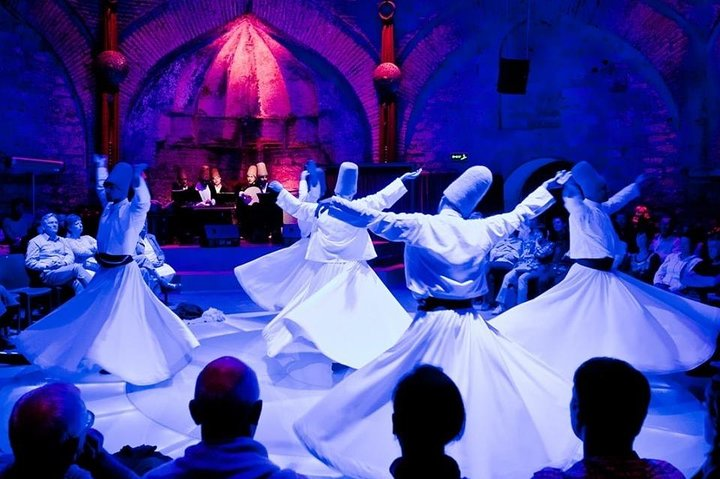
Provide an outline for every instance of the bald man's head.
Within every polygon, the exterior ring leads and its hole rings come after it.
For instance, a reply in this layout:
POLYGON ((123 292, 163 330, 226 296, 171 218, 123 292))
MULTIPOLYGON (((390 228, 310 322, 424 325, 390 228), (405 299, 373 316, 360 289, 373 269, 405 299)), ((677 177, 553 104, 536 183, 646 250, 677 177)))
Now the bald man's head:
POLYGON ((12 411, 9 422, 9 437, 16 461, 24 461, 39 457, 53 456, 51 460, 66 461, 68 466, 74 459, 87 431, 86 425, 88 412, 78 390, 74 385, 61 383, 52 383, 37 388, 23 395, 16 403, 12 411))
POLYGON ((259 418, 262 404, 259 398, 259 386, 256 374, 251 368, 237 358, 226 356, 212 361, 202 370, 197 379, 194 398, 190 404, 191 414, 196 423, 202 426, 204 437, 209 431, 212 436, 220 435, 224 437, 252 435, 259 418))

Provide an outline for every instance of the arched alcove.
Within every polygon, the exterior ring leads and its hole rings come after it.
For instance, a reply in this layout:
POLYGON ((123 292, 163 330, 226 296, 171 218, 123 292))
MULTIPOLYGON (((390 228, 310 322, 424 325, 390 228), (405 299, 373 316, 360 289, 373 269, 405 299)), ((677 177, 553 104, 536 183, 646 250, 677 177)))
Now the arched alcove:
POLYGON ((550 157, 544 157, 542 158, 536 158, 524 163, 510 173, 504 184, 504 202, 505 210, 508 211, 515 207, 525 196, 558 171, 572 168, 572 163, 564 158, 550 157))
POLYGON ((185 47, 159 64, 139 93, 128 116, 125 132, 125 155, 145 158, 154 164, 152 186, 158 185, 155 195, 162 199, 172 180, 174 166, 181 166, 193 173, 202 163, 218 167, 227 183, 239 180, 249 165, 262 160, 268 165, 272 177, 293 186, 305 161, 312 157, 321 164, 347 160, 361 162, 370 152, 369 124, 364 116, 362 106, 342 77, 321 59, 289 41, 252 15, 243 15, 213 34, 185 47))

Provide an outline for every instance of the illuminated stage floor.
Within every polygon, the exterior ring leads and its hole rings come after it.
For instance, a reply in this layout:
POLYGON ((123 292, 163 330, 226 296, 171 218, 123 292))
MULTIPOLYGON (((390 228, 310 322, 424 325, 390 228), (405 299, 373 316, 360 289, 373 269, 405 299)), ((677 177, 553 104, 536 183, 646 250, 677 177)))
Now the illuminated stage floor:
MULTIPOLYGON (((161 384, 143 388, 127 385, 112 376, 88 375, 78 384, 88 405, 96 413, 96 427, 104 434, 107 449, 114 452, 124 445, 154 444, 162 453, 177 457, 185 447, 199 440, 199 430, 190 419, 187 405, 192 396, 196 376, 204 365, 219 356, 234 355, 244 360, 258 373, 264 405, 263 413, 256 437, 265 444, 276 463, 313 477, 341 477, 306 452, 293 433, 291 424, 330 388, 351 372, 333 373, 328 359, 301 344, 275 358, 267 358, 260 331, 273 315, 257 308, 234 282, 230 267, 269 251, 269 247, 215 249, 168 249, 168 260, 183 276, 184 291, 171 296, 171 303, 185 301, 227 312, 227 320, 223 322, 192 324, 191 328, 202 344, 194 353, 192 363, 173 378, 161 384)), ((651 412, 635 447, 641 456, 667 459, 689 476, 697 470, 707 449, 703 434, 704 408, 690 391, 701 391, 706 380, 677 375, 669 378, 651 378, 653 393, 651 412)), ((0 450, 9 451, 6 427, 10 408, 19 395, 46 380, 41 372, 30 366, 0 366, 0 450)), ((396 270, 382 276, 407 310, 411 310, 414 305, 396 270)))

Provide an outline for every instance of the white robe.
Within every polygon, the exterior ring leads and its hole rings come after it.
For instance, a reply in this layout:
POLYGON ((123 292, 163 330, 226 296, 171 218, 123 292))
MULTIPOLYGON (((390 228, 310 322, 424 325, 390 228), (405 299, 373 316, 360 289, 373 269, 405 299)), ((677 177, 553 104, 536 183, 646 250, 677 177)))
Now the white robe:
MULTIPOLYGON (((269 311, 278 311, 285 307, 310 280, 315 275, 321 264, 310 262, 305 259, 309 242, 309 236, 314 223, 298 218, 298 225, 302 238, 289 247, 280 249, 233 268, 236 278, 244 290, 253 301, 262 308, 269 311)), ((298 200, 315 205, 320 198, 322 192, 320 182, 313 187, 309 186, 303 175, 299 184, 298 200)))
MULTIPOLYGON (((365 261, 377 256, 367 230, 350 226, 324 213, 315 218, 316 205, 301 202, 284 190, 278 197, 278 205, 297 219, 312 224, 312 232, 307 246, 306 259, 312 274, 310 278, 300 278, 303 282, 295 295, 262 332, 267 342, 269 357, 275 356, 296 338, 301 337, 313 343, 317 349, 334 361, 355 368, 360 368, 394 344, 410 324, 411 318, 365 261)), ((376 194, 359 199, 354 203, 377 209, 389 208, 408 191, 399 178, 376 194)))
MULTIPOLYGON (((401 451, 392 433, 392 393, 398 381, 416 365, 425 363, 438 366, 454 380, 462 395, 467 416, 463 437, 448 446, 447 453, 457 461, 464 476, 474 478, 525 478, 545 466, 566 467, 579 453, 580 443, 571 431, 569 417, 571 386, 524 350, 490 328, 474 309, 418 311, 414 322, 397 344, 363 368, 344 379, 295 424, 295 429, 302 441, 314 455, 351 478, 390 478, 388 467, 401 451)), ((495 243, 516 229, 524 218, 537 214, 552 203, 552 196, 541 187, 511 212, 483 219, 466 220, 448 209, 437 215, 378 213, 368 229, 385 238, 406 243, 405 256, 407 285, 416 296, 460 300, 472 298, 484 285, 480 274, 486 254, 495 243)))
MULTIPOLYGON (((713 354, 720 320, 720 309, 699 303, 652 286, 617 271, 602 271, 574 264, 563 281, 538 297, 511 309, 492 320, 492 325, 566 377, 571 378, 576 368, 586 360, 598 356, 609 356, 624 360, 645 373, 669 373, 689 370, 703 363, 713 354)), ((574 259, 615 257, 621 245, 609 216, 637 194, 637 187, 630 185, 602 204, 585 199, 565 198, 565 205, 569 212, 570 242, 569 256, 574 259)))
MULTIPOLYGON (((134 260, 125 265, 112 268, 101 268, 86 289, 41 320, 29 327, 16 338, 16 349, 35 364, 63 375, 74 375, 97 365, 130 383, 140 385, 154 384, 169 378, 191 361, 190 352, 200 344, 184 323, 155 296, 147 286, 134 260)), ((150 195, 142 179, 132 201, 125 200, 105 205, 98 233, 98 248, 100 252, 118 255, 132 255, 150 205, 150 195)), ((99 173, 98 181, 101 185, 104 177, 99 173)))

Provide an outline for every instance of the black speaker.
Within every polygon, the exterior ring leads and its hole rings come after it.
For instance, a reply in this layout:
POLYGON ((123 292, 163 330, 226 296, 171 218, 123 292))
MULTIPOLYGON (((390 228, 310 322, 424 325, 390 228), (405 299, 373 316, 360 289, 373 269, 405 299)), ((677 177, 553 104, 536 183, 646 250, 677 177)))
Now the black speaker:
POLYGON ((516 59, 500 57, 498 82, 497 85, 497 92, 504 94, 525 94, 526 92, 530 66, 530 59, 516 59))
POLYGON ((204 236, 203 241, 204 245, 209 247, 232 246, 238 246, 240 241, 239 231, 236 225, 230 224, 209 224, 204 226, 204 236))

